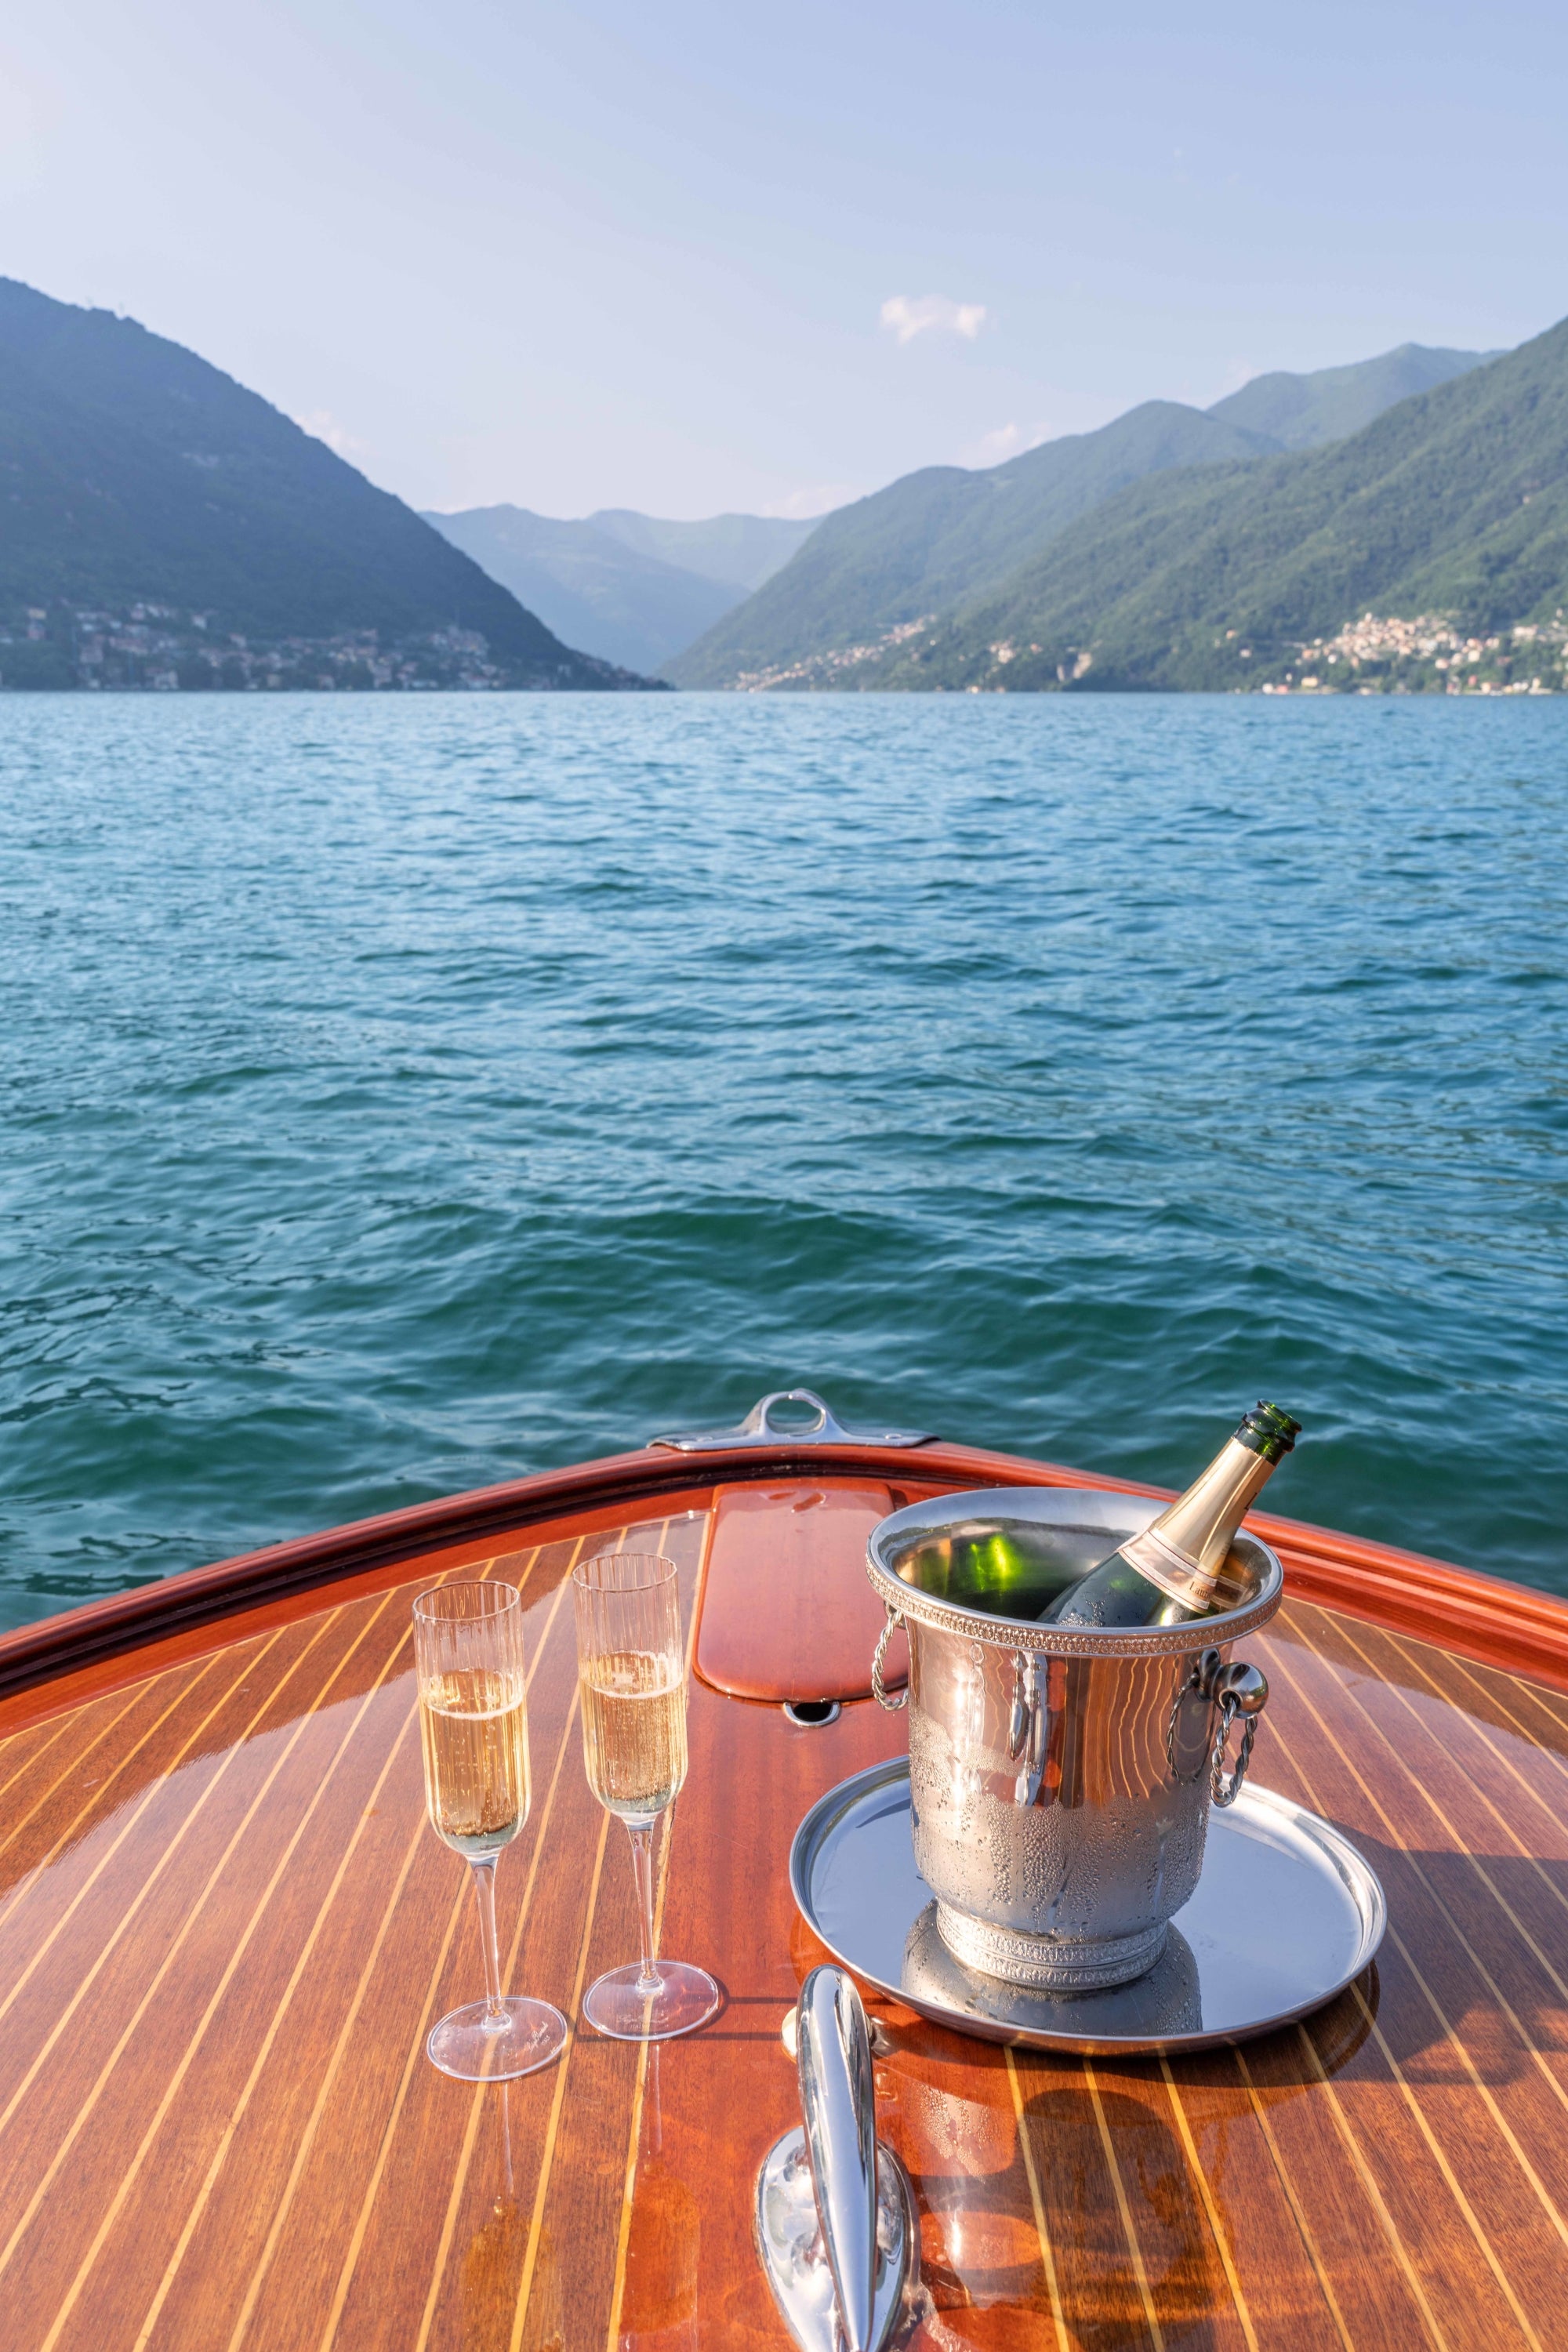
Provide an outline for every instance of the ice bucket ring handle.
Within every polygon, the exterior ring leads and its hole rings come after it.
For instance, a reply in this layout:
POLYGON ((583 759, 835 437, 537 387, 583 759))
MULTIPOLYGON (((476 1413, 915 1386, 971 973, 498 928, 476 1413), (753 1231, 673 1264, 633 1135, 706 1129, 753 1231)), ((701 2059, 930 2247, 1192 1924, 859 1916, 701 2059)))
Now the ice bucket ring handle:
POLYGON ((878 1641, 871 1668, 871 1689, 879 1707, 892 1713, 907 1707, 909 1694, 907 1687, 890 1696, 882 1678, 887 1647, 891 1635, 905 1623, 901 1613, 888 1601, 886 1620, 878 1641))
POLYGON ((1181 1772, 1175 1752, 1178 1726, 1184 1707, 1190 1699, 1207 1700, 1218 1716, 1207 1754, 1207 1774, 1211 1801, 1220 1810, 1234 1804, 1245 1784, 1259 1717, 1268 1696, 1268 1685, 1262 1671, 1241 1661, 1225 1664, 1216 1649, 1203 1651, 1173 1708, 1167 1737, 1167 1750, 1173 1772, 1179 1778, 1197 1777, 1181 1772), (1226 1759, 1231 1731, 1238 1715, 1243 1718, 1242 1737, 1234 1769, 1226 1775, 1226 1759))

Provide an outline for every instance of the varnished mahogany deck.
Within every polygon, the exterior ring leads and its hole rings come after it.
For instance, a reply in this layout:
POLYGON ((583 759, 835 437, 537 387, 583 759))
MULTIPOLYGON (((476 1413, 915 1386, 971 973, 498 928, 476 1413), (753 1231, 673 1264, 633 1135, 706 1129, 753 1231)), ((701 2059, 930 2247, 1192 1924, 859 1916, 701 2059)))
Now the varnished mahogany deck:
MULTIPOLYGON (((815 1731, 692 1680, 689 1774, 661 1861, 662 1944, 718 1975, 728 2004, 710 2030, 647 2055, 574 2028, 584 1983, 636 1949, 626 1842, 589 1797, 579 1752, 568 1569, 583 1545, 659 1543, 679 1558, 690 1608, 712 1518, 700 1465, 637 1508, 584 1498, 552 1522, 496 1526, 388 1559, 365 1540, 312 1589, 283 1562, 255 1607, 147 1616, 137 1645, 34 1648, 55 1669, 0 1703, 0 2340, 9 2352, 72 2347, 581 2347, 779 2352, 785 2343, 750 2243, 752 2182, 763 2150, 798 2115, 778 2027, 816 1952, 793 1913, 784 1865, 794 1827, 816 1793, 903 1744, 903 1723, 861 1703, 815 1731), (430 2022, 480 1985, 468 1874, 425 1826, 408 1633, 412 1593, 451 1572, 506 1575, 527 1602, 533 1818, 500 1865, 508 1981, 558 2001, 575 2030, 563 2063, 506 2090, 471 2091, 435 2073, 422 2053, 430 2022)), ((878 2069, 880 2128, 915 2176, 935 2347, 1447 2347, 1568 2344, 1568 1697, 1525 1678, 1295 1596, 1268 1635, 1247 1643, 1271 1679, 1256 1776, 1340 1822, 1383 1874, 1392 1922, 1377 1970, 1305 2027, 1194 2060, 1056 2061, 957 2039, 879 2002, 898 2048, 878 2069)), ((1532 1603, 1531 1664, 1560 1683, 1568 1664, 1563 1612, 1532 1603)), ((1331 1582, 1333 1542, 1294 1532, 1297 1594, 1331 1582)), ((1418 1564, 1349 1544, 1377 1576, 1408 1594, 1418 1564)), ((932 1484, 992 1482, 927 1454, 932 1484)))

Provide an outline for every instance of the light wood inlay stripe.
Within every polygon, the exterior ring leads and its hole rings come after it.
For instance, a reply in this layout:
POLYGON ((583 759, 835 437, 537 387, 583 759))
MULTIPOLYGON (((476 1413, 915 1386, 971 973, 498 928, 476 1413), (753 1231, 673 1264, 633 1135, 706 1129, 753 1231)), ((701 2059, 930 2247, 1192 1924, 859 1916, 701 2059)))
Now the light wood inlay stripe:
MULTIPOLYGON (((229 2352, 236 2352, 246 2334, 291 2208, 326 2105, 335 2084, 374 1972, 414 1860, 424 1842, 422 1824, 406 1846, 400 1870, 380 1920, 310 2112, 297 2145, 294 2160, 229 2339, 229 2352)), ((368 1814, 368 1808, 333 1880, 268 2033, 271 2039, 294 1992, 325 1917, 346 1873, 368 1814)), ((376 1783, 371 1802, 374 1804, 417 1713, 417 1700, 409 1710, 376 1783)))
POLYGON ((1107 2120, 1092 2060, 1083 2059, 1083 2070, 1128 2248, 1131 2263, 1155 2352, 1164 2352, 1164 2337, 1155 2308, 1125 2185, 1107 2120))
MULTIPOLYGON (((1520 1686, 1494 1671, 1491 1682, 1485 1681, 1469 1661, 1451 1654, 1434 1652, 1430 1645, 1389 1630, 1384 1636, 1452 1712, 1455 1693, 1444 1687, 1425 1662, 1426 1657, 1439 1655, 1457 1678, 1469 1684, 1484 1702, 1506 1717, 1518 1738, 1552 1767, 1558 1778, 1568 1781, 1568 1763, 1562 1751, 1536 1735, 1494 1684, 1504 1683, 1510 1696, 1517 1696, 1520 1686)), ((1518 1780, 1523 1778, 1489 1738, 1479 1716, 1468 1714, 1469 1725, 1518 1780)), ((1555 1712, 1542 1706, 1542 1709, 1564 1728, 1555 1712)), ((1542 1802, 1539 1790, 1531 1790, 1538 1802, 1542 1802)), ((1539 1695, 1542 1703, 1547 1696, 1543 1690, 1539 1695)))
POLYGON ((1277 2180, 1290 2211, 1304 2251, 1308 2258, 1345 2352, 1355 2352, 1355 2347, 1333 2287, 1331 2279, 1291 2177, 1265 2105, 1248 2066, 1245 2047, 1237 2046, 1234 2054, 1253 2114, 1262 2132, 1277 2180))
POLYGON ((1310 2069, 1326 2095, 1330 2112, 1395 2260, 1404 2273, 1432 2341, 1438 2347, 1438 2352, 1447 2352, 1447 2345, 1407 2246, 1390 2212, 1380 2188, 1346 2114, 1337 2087, 1324 2068, 1314 2042, 1304 2026, 1297 2030, 1310 2069))
MULTIPOLYGON (((558 2141, 561 2115, 566 2091, 568 2071, 582 2031, 581 2005, 611 1819, 609 1811, 603 1811, 569 2012, 571 2037, 559 2063, 510 2336, 510 2352, 520 2352, 530 2303, 547 2196, 558 2141)), ((699 1613, 694 1604, 688 1627, 685 1654, 686 1674, 689 1682, 699 1613)), ((669 1847, 668 1832, 660 1859, 660 1919, 669 1847)), ((618 2306, 624 2256, 624 2235, 618 2243, 617 2284, 611 2292, 618 2306)), ((705 1569, 713 1520, 710 1515, 705 1530, 700 1566, 705 1569)), ((621 1528, 614 1551, 625 1550, 633 1528, 621 1528)), ((669 1520, 666 1519, 661 1525, 657 1547, 661 1552, 668 1538, 669 1520)), ((643 2062, 638 2070, 639 2087, 646 2066, 646 2043, 643 2062)), ((577 1715, 578 1694, 574 1691, 571 1713, 577 1715)), ((630 2169, 635 2179, 635 2136, 630 2169)))
POLYGON ((621 2206, 617 2233, 615 2269, 608 2323, 605 2333, 605 2352, 617 2352, 638 2161, 640 2137, 651 2044, 645 2042, 638 2050, 627 2154, 623 2174, 621 2206))
POLYGON ((402 2074, 382 2136, 375 2160, 345 2252, 317 2352, 329 2352, 334 2342, 405 2107, 409 2089, 425 2050, 438 1988, 447 1967, 452 1944, 471 1895, 468 1885, 462 1885, 452 1905, 444 1935, 430 1973, 416 2029, 406 2053, 402 2074))
MULTIPOLYGON (((1481 2099, 1495 2126, 1519 2164, 1545 2216, 1564 2247, 1568 2251, 1568 2224, 1521 2142, 1398 1928, 1391 1923, 1387 1934, 1426 2000, 1449 2049, 1481 2099)), ((1418 2117, 1423 2133, 1430 2137, 1429 2126, 1358 1986, 1352 1989, 1392 2070, 1418 2117)), ((1433 2146, 1443 2173, 1490 2263, 1495 2262, 1489 2244, 1451 2174, 1447 2160, 1434 2139, 1433 2146)), ((1526 2052, 1539 2062, 1542 2053, 1500 1992, 1493 1995, 1519 2034, 1526 2052)), ((1279 1739, 1315 1807, 1321 1811, 1321 1800, 1280 1731, 1279 1739)), ((1566 2107, 1568 2094, 1549 2069, 1542 2068, 1547 2084, 1566 2107)), ((1498 2275, 1511 2305, 1517 2299, 1500 2270, 1498 2275)), ((1406 1848, 1405 1860, 1415 1863, 1406 1848)))
MULTIPOLYGON (((74 1754, 65 1770, 45 1789, 0 1841, 0 1854, 7 1849, 125 1717, 146 1696, 148 1685, 136 1685, 127 1698, 85 1746, 74 1754)), ((0 1913, 0 1923, 9 1916, 31 1885, 70 1842, 79 1825, 100 1801, 98 1789, 61 1831, 47 1852, 20 1876, 0 1913)), ((118 1771, 137 1753, 165 1717, 160 1717, 114 1770, 118 1771)), ((166 1716, 183 1694, 177 1692, 166 1716)), ((199 1680, 205 1667, 190 1679, 199 1680)))
POLYGON ((1374 2015, 1357 1984, 1352 1988, 1352 1995, 1394 2080, 1398 2083, 1408 2107, 1481 2255, 1491 2271, 1526 2338, 1536 2352, 1542 2352, 1540 2341, 1485 2230, 1475 2212, 1444 2150, 1374 2015))
POLYGON ((537 2260, 546 2200, 554 2160, 571 2063, 581 2030, 581 2001, 611 1819, 607 1811, 603 1813, 589 1887, 568 2018, 571 2033, 565 2049, 557 2063, 554 2091, 545 2134, 540 2172, 510 2336, 510 2352, 520 2352, 537 2260))
POLYGON ((1176 2082, 1168 2059, 1162 2055, 1160 2063, 1190 2174, 1198 2191, 1219 2258, 1224 2268, 1237 2314, 1249 2352, 1258 2352, 1258 2340, 1232 2251, 1178 2091, 1176 2082))
POLYGON ((1057 2264, 1044 2202, 1041 2184, 1031 2143, 1019 2077, 1012 2049, 1005 2046, 1004 2056, 1016 2122, 1016 2133, 1031 2200, 1036 2229, 1058 2352, 1075 2352, 1067 2326, 1057 2264))
MULTIPOLYGON (((446 1929, 428 1981, 414 2034, 408 2045, 399 2083, 341 2266, 317 2352, 329 2352, 336 2338, 412 2084, 425 2052, 432 2012, 452 1945, 471 1895, 468 1884, 461 1883, 448 1914, 446 1929)), ((531 1692, 548 1646, 549 1636, 570 1572, 553 1602, 527 1674, 527 1685, 531 1692)), ((525 1908, 544 1844, 543 1822, 536 1835, 524 1898, 525 1908)), ((545 1818, 546 1822, 567 1741, 564 1736, 552 1776, 545 1818)), ((522 1926, 521 1921, 509 1953, 508 1972, 514 1967, 522 1926)), ((533 1548, 521 1582, 526 1582, 539 1559, 542 1547, 533 1548)))
MULTIPOLYGON (((605 2352, 616 2352, 625 2289, 650 2044, 643 2042, 638 2053, 623 2186, 605 2352)), ((708 1515, 698 1561, 684 1652, 684 1673, 689 1688, 700 1614, 697 1602, 706 1573, 717 1514, 708 1515)), ((653 1947, 657 1955, 661 1949, 666 1893, 679 1805, 678 1797, 668 1811, 658 1861, 653 1947)), ((660 1531, 658 1549, 662 1552, 668 1538, 669 1521, 665 1520, 660 1531)))
MULTIPOLYGON (((418 2334, 411 2352, 424 2352, 433 2325, 487 2094, 487 2086, 479 2085, 472 2092, 464 2137, 448 2197, 418 2334)), ((578 1694, 574 1685, 569 1703, 534 1840, 515 1927, 507 1950, 503 1974, 510 1984, 514 1975, 564 1766, 577 1722, 578 1694)), ((571 1573, 581 1548, 580 1543, 573 1551, 537 1645, 535 1675, 545 1656, 557 1617, 571 1586, 571 1573)), ((465 1902, 470 1891, 464 1885, 465 1902)))
MULTIPOLYGON (((18 1971, 0 2004, 2 2021, 120 1850, 139 1825, 144 1813, 215 1718, 259 1661, 259 1657, 241 1668, 178 1749, 164 1772, 150 1785, 23 1969, 18 1971)), ((163 1847, 158 1860, 121 1916, 79 1988, 78 1997, 89 1988, 151 1895, 178 1851, 179 1843, 239 1748, 236 1742, 221 1759, 207 1785, 163 1847)), ((16 2098, 0 2116, 0 2130, 15 2110, 16 2098)), ((251 1721, 252 1726, 277 1695, 271 1692, 251 1721)), ((259 1654, 263 1655, 281 1635, 274 1634, 259 1654)), ((52 2047, 59 2026, 45 2048, 52 2047)))
MULTIPOLYGON (((415 1717, 412 1708, 393 1743, 367 1804, 363 1810, 273 2014, 245 2084, 230 2114, 136 2339, 135 2352, 142 2352, 150 2338, 229 2153, 234 2139, 265 2072, 279 2034, 340 1889, 415 1717)), ((301 2140, 301 2151, 307 2151, 322 2101, 335 2076, 348 2033, 357 2018, 363 1995, 419 1844, 418 1833, 410 1841, 345 2020, 310 2126, 301 2140)))
MULTIPOLYGON (((408 1638, 405 1633, 390 1654, 358 1706, 226 1963, 195 2032, 170 2077, 141 2141, 101 2221, 39 2352, 53 2352, 71 2311, 153 2146, 270 1902, 287 1874, 289 1863, 331 1785, 337 1769, 408 1638)), ((363 1814, 346 1856, 317 1916, 312 1939, 340 1885, 364 1823, 363 1814)), ((384 1783, 399 1743, 413 1717, 412 1709, 392 1747, 376 1784, 376 1794, 384 1783)), ((375 1611, 372 1622, 385 1611, 384 1601, 375 1611)))
MULTIPOLYGON (((1559 1908, 1568 1914, 1568 1897, 1547 1872, 1536 1853, 1521 1839, 1511 1822, 1491 1798, 1478 1778, 1470 1777, 1468 1786, 1559 1908)), ((1400 1685, 1379 1679, 1379 1687, 1389 1692, 1427 1739, 1435 1738, 1432 1730, 1400 1685)), ((1544 1802, 1489 1741, 1486 1742, 1495 1755, 1535 1802, 1545 1811, 1544 1802)), ((1347 1631, 1345 1638, 1372 1673, 1376 1672, 1374 1663, 1362 1643, 1347 1631)), ((1427 1795, 1428 1801, 1452 1835, 1458 1834, 1448 1818, 1437 1806, 1426 1782, 1419 1782, 1427 1795)), ((1358 1697, 1354 1702, 1369 1723, 1376 1720, 1358 1697)), ((1398 1752, 1379 1724, 1379 1734, 1392 1752, 1398 1752)), ((1568 2000, 1568 1984, 1558 1979, 1560 1989, 1568 2000)), ((1416 1779, 1405 1763, 1406 1777, 1416 1779)), ((1483 1739, 1479 1727, 1472 1726, 1483 1739)))
MULTIPOLYGON (((1415 1982, 1427 2002, 1447 2044, 1470 2080, 1498 2129, 1521 2168, 1545 2215, 1560 2239, 1568 2248, 1568 2224, 1535 2168, 1531 2165, 1507 2118, 1432 1989, 1404 1937, 1391 1926, 1389 1936, 1415 1982)), ((1540 2062, 1542 2054, 1537 2045, 1529 2039, 1511 2011, 1508 2011, 1510 2021, 1519 2029, 1527 2053, 1540 2062)), ((1545 2080, 1562 2102, 1568 2105, 1568 2095, 1549 2069, 1543 2069, 1545 2080)))
MULTIPOLYGON (((1293 1676, 1281 1676, 1292 1689, 1380 1820, 1389 1838, 1425 1890, 1455 1940, 1473 1966, 1555 2097, 1568 2111, 1568 2093, 1546 2063, 1541 2050, 1430 1879, 1417 1853, 1401 1834, 1399 1827, 1349 1756, 1338 1748, 1321 1714, 1293 1676)), ((1394 1927, 1389 1933, 1407 1961, 1446 2031, 1455 2041, 1458 2038, 1394 1927)), ((1456 1857, 1469 1861, 1489 1893, 1493 1892, 1489 1879, 1465 1846, 1456 1841, 1456 1857)), ((1517 1926, 1511 1908, 1500 1902, 1499 1909, 1517 1926)), ((1420 1785, 1412 1775, 1405 1775, 1416 1789, 1420 1785)), ((1310 1790, 1312 1783, 1303 1776, 1303 1786, 1310 1790)), ((1285 1746, 1283 1732, 1278 1732, 1281 1746, 1285 1746)))
MULTIPOLYGON (((1491 1901, 1504 1913, 1550 1978, 1564 2003, 1568 2005, 1568 1985, 1515 1910, 1424 1779, 1412 1767, 1373 1713, 1363 1705, 1353 1685, 1336 1675, 1333 1656, 1305 1639, 1301 1645, 1318 1664, 1335 1675, 1339 1696, 1352 1706, 1378 1742, 1405 1789, 1415 1793, 1440 1824, 1455 1853, 1467 1861, 1480 1879, 1491 1901)), ((1521 1853, 1538 1874, 1556 1901, 1568 1908, 1568 1902, 1542 1870, 1538 1860, 1524 1850, 1483 1791, 1477 1791, 1521 1853)), ((1325 1732, 1322 1717, 1298 1682, 1297 1692, 1325 1732)), ((1364 1790, 1368 1785, 1346 1749, 1343 1761, 1364 1790)), ((1392 1687, 1379 1681, 1379 1688, 1392 1687)))
MULTIPOLYGON (((181 1846, 231 1764, 244 1753, 244 1740, 270 1709, 292 1675, 337 1617, 335 1613, 322 1624, 277 1685, 260 1702, 240 1738, 228 1748, 212 1777, 163 1844, 157 1860, 87 1970, 73 1988, 73 1997, 62 2011, 0 2115, 1 2133, 11 2122, 67 2030, 72 2017, 178 1856, 181 1846)), ((253 1660, 191 1737, 195 1741, 255 1664, 253 1660)), ((79 1902, 118 1848, 117 1839, 78 1896, 79 1902)), ((37 1958, 41 1958, 77 1907, 74 1901, 37 1958)), ((31 1972, 31 1963, 0 2009, 0 2015, 22 1989, 31 1972)), ((137 1811, 137 1820, 157 1789, 156 1782, 137 1811)), ((300 1728, 309 1718, 309 1709, 300 1717, 300 1728)))
MULTIPOLYGON (((6 1780, 0 1784, 0 1801, 4 1798, 16 1780, 31 1769, 67 1731, 80 1727, 71 1714, 61 1714, 51 1730, 45 1727, 45 1736, 35 1741, 6 1780)), ((0 1739, 0 1751, 26 1737, 37 1727, 26 1727, 0 1739)))
MULTIPOLYGON (((56 2153, 0 2254, 0 2275, 4 2274, 54 2180, 88 2123, 113 2072, 161 1990, 214 1888, 218 1885, 256 1816, 314 1717, 301 1715, 203 1887, 89 2093, 78 2109, 56 2153)), ((359 1707, 284 1854, 221 1980, 219 1993, 226 1990, 255 1927, 327 1785, 331 1771, 380 1685, 379 1675, 359 1707)), ((208 2023, 218 1997, 216 1993, 159 2107, 160 2121, 208 2023)), ((329 1681, 335 1679, 387 1605, 384 1601, 329 1681)))
MULTIPOLYGON (((393 1894, 384 1911, 349 2011, 341 2029, 310 2114, 300 2139, 294 2161, 230 2338, 229 2352, 236 2352, 247 2333, 296 2196, 366 1992, 411 1867, 429 1832, 422 1817, 408 1844, 393 1894)), ((532 1668, 525 1668, 524 1695, 528 1696, 545 1650, 560 1598, 558 1593, 537 1646, 532 1668)), ((540 1552, 535 1547, 514 1587, 523 1591, 540 1552)), ((490 1578, 496 1564, 494 1559, 469 1567, 479 1569, 478 1582, 490 1578)), ((534 1865, 542 1843, 542 1831, 535 1842, 534 1865)), ((417 1716, 417 1697, 407 1719, 412 1726, 417 1716)), ((392 1763, 389 1756, 377 1792, 392 1763)))

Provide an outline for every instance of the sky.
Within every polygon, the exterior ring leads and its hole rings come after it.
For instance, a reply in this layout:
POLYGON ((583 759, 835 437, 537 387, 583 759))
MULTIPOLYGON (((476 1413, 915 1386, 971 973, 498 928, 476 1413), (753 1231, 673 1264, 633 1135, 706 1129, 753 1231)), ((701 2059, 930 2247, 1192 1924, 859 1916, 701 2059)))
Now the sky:
POLYGON ((985 465, 1157 396, 1206 405, 1261 371, 1336 365, 1411 341, 1470 349, 1510 347, 1568 313, 1568 8, 1373 0, 1306 6, 1041 5, 729 0, 252 0, 245 9, 170 0, 50 0, 0 24, 0 269, 60 299, 121 310, 230 371, 414 505, 446 509, 509 501, 563 517, 622 505, 661 515, 817 514, 925 464, 985 465))

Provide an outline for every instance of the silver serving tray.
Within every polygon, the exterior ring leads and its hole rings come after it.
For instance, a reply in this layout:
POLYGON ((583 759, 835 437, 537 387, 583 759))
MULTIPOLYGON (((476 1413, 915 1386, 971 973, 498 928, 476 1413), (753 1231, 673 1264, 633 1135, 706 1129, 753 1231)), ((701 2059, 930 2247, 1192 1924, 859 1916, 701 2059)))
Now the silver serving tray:
POLYGON ((1368 1967, 1384 1938, 1387 1906, 1378 1878, 1351 1843, 1329 1822, 1273 1791, 1249 1784, 1231 1808, 1211 1812, 1204 1869, 1196 1892, 1173 1920, 1165 1954, 1146 1977, 1108 1991, 1070 1997, 1028 1993, 960 1966, 936 1934, 934 1900, 913 1863, 908 1759, 901 1758, 855 1775, 817 1801, 796 1831, 791 1854, 791 1885, 803 1916, 832 1955, 861 1979, 939 2024, 990 2041, 1096 2054, 1189 2050, 1252 2038, 1327 2004, 1368 1967))

